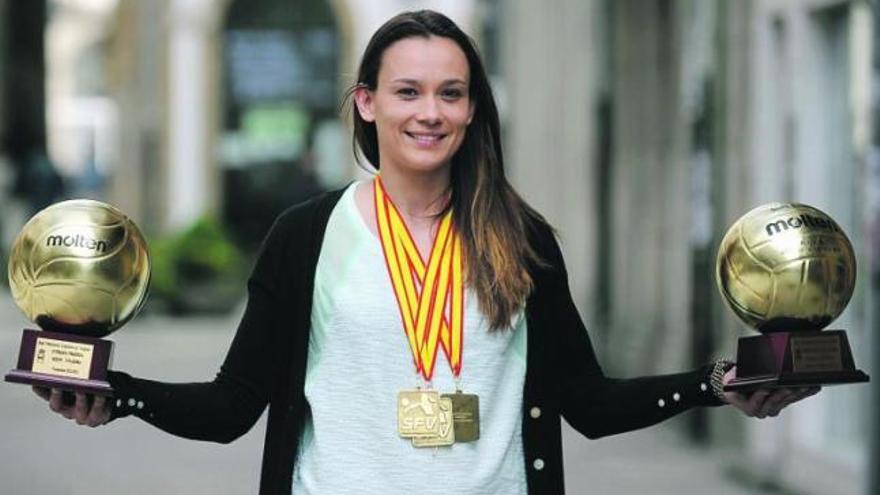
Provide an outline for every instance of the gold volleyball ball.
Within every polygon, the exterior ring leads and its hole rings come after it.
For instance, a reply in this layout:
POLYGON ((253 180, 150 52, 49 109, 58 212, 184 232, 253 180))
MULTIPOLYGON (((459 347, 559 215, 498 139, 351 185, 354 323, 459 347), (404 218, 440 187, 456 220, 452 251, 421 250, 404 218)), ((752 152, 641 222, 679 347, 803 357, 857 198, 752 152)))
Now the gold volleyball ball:
POLYGON ((41 210, 26 223, 13 244, 8 265, 9 283, 14 300, 20 309, 43 329, 102 338, 129 321, 141 308, 146 298, 150 275, 150 261, 146 243, 137 226, 117 208, 98 201, 80 199, 60 202, 41 210))
POLYGON ((716 263, 716 281, 723 298, 736 315, 747 324, 763 333, 779 331, 818 330, 826 326, 842 312, 851 298, 855 286, 856 266, 853 248, 848 238, 835 221, 823 212, 808 205, 793 203, 770 203, 755 208, 744 215, 731 226, 721 242, 716 263))

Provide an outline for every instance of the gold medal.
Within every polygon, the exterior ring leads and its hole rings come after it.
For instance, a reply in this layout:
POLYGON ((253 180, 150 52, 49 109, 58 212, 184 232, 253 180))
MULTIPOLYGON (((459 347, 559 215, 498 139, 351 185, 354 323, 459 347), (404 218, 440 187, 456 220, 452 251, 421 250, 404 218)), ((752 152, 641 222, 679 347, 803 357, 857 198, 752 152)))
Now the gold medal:
POLYGON ((441 400, 439 392, 427 390, 412 390, 398 392, 398 425, 399 435, 404 438, 439 436, 441 428, 441 400))
POLYGON ((453 414, 453 405, 451 400, 447 397, 440 397, 438 407, 439 414, 437 415, 439 429, 437 435, 427 436, 420 436, 412 438, 412 445, 419 448, 449 446, 456 442, 453 414))
POLYGON ((459 391, 455 393, 442 395, 441 399, 446 398, 450 399, 452 404, 454 429, 456 442, 470 442, 478 440, 480 435, 480 427, 479 396, 475 394, 466 394, 459 391))
MULTIPOLYGON (((427 382, 431 382, 439 350, 443 350, 457 384, 462 366, 464 294, 462 248, 460 236, 453 227, 451 209, 441 218, 428 260, 423 260, 401 216, 385 192, 378 176, 374 183, 374 195, 377 226, 392 287, 398 303, 404 332, 407 338, 416 370, 427 382)), ((452 445, 456 440, 468 442, 479 439, 479 400, 477 395, 458 393, 442 395, 434 391, 411 390, 398 393, 398 429, 400 437, 411 438, 414 447, 434 447, 452 445)))

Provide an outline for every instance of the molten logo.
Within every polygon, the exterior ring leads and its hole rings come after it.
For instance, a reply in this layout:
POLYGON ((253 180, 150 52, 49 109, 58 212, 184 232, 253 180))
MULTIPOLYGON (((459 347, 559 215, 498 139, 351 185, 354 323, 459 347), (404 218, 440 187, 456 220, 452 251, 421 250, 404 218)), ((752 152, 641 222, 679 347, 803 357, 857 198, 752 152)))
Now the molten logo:
POLYGON ((765 227, 768 237, 789 229, 794 229, 805 228, 810 229, 827 230, 833 232, 840 232, 839 228, 834 222, 829 219, 821 218, 803 214, 796 217, 791 217, 787 219, 781 219, 775 222, 769 223, 765 227))
POLYGON ((78 247, 93 250, 102 253, 106 252, 108 247, 106 241, 98 240, 86 237, 80 234, 74 235, 52 235, 47 237, 46 244, 47 247, 58 247, 62 246, 67 247, 78 247))

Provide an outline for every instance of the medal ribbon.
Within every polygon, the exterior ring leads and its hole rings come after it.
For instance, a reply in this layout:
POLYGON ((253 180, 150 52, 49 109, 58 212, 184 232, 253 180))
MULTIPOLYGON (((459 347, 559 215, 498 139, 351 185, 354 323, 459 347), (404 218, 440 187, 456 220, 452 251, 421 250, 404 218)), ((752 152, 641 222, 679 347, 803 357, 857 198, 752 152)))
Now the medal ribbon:
POLYGON ((442 347, 455 377, 459 376, 462 364, 463 296, 462 256, 460 237, 452 225, 452 211, 447 212, 441 220, 427 263, 423 260, 401 215, 386 193, 378 176, 374 183, 374 196, 378 230, 390 278, 398 304, 404 328, 417 371, 429 382, 433 374, 438 347, 442 347))

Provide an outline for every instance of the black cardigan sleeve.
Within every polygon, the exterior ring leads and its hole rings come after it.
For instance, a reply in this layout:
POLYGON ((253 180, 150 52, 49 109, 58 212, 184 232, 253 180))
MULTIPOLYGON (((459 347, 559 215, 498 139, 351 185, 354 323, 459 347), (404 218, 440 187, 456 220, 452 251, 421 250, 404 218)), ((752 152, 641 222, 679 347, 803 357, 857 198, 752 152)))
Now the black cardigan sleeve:
POLYGON ((553 364, 561 414, 570 425, 589 438, 597 438, 650 426, 695 406, 715 406, 723 404, 712 393, 709 381, 712 365, 707 365, 689 372, 668 375, 621 379, 610 378, 605 375, 598 362, 588 334, 572 300, 568 282, 568 277, 561 252, 552 232, 548 228, 542 236, 541 244, 549 266, 542 270, 543 275, 536 282, 545 295, 542 303, 548 310, 547 319, 552 322, 552 328, 541 328, 549 337, 548 361, 553 364))
POLYGON ((122 372, 110 372, 108 378, 116 396, 111 419, 132 414, 165 431, 186 438, 227 443, 246 433, 260 417, 268 402, 272 384, 272 377, 277 375, 278 359, 279 315, 288 313, 283 310, 286 290, 284 273, 290 273, 288 249, 299 249, 289 241, 293 229, 289 213, 279 218, 264 241, 260 254, 248 282, 248 300, 246 308, 224 362, 213 381, 200 383, 164 383, 132 377, 122 372))

